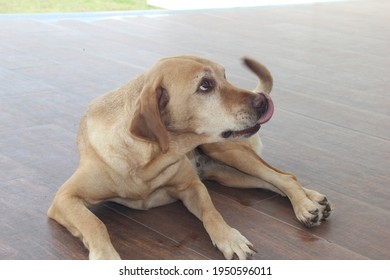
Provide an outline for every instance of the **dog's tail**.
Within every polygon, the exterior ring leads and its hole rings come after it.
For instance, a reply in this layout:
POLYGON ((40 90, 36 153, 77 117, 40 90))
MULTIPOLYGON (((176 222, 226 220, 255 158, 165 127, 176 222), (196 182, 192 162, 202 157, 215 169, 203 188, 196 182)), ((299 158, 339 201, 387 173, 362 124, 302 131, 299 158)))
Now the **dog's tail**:
POLYGON ((254 91, 255 92, 264 92, 268 94, 270 94, 272 90, 273 84, 273 80, 272 76, 270 72, 265 66, 253 59, 244 56, 243 60, 244 64, 253 72, 256 74, 259 79, 259 82, 256 87, 254 91))

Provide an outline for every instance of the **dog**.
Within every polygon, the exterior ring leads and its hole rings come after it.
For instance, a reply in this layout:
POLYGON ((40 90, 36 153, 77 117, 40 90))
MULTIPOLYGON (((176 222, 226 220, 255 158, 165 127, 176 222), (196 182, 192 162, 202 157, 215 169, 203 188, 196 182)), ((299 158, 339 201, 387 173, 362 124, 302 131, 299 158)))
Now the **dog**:
POLYGON ((262 146, 258 132, 261 126, 272 117, 274 105, 270 95, 274 81, 267 68, 255 60, 248 58, 243 59, 246 66, 259 77, 259 83, 253 91, 237 88, 227 81, 224 68, 217 63, 194 56, 178 56, 160 59, 153 67, 122 86, 92 101, 81 120, 77 138, 80 160, 76 171, 59 189, 48 211, 48 216, 67 228, 73 235, 80 238, 88 249, 90 259, 121 259, 111 242, 106 227, 88 208, 105 201, 111 201, 136 209, 148 209, 181 200, 191 213, 201 220, 212 242, 223 254, 226 259, 248 259, 256 252, 253 246, 239 231, 229 226, 214 206, 202 180, 213 180, 225 186, 243 188, 262 188, 271 190, 289 198, 298 220, 308 227, 315 226, 328 219, 332 211, 331 205, 325 195, 302 187, 294 175, 279 170, 270 166, 260 156, 262 146))

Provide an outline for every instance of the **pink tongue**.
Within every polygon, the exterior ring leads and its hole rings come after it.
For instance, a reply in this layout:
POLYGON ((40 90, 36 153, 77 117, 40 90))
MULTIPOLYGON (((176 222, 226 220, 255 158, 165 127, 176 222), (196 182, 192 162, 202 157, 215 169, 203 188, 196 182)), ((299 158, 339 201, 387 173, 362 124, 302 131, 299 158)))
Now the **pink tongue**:
POLYGON ((268 107, 267 111, 264 114, 258 121, 257 123, 259 124, 263 124, 269 121, 271 118, 273 114, 274 110, 274 106, 273 102, 271 98, 268 94, 264 93, 259 93, 264 96, 267 101, 268 107))

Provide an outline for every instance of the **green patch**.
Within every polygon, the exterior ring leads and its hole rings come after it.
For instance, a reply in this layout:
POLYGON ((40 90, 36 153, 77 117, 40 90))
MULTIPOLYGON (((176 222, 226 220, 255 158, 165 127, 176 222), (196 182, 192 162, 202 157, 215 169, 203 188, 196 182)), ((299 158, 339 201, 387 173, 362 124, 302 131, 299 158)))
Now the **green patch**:
POLYGON ((108 11, 144 10, 157 8, 147 5, 147 0, 67 0, 63 1, 55 0, 0 0, 0 13, 6 14, 17 13, 39 13, 62 12, 85 12, 108 11))

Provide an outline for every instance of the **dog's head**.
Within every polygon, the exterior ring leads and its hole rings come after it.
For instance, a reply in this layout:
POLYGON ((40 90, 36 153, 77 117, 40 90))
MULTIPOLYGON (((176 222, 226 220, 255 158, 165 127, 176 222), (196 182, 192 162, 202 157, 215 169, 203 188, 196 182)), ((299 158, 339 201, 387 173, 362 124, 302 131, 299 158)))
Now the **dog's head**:
POLYGON ((137 107, 130 129, 132 135, 145 140, 157 142, 165 153, 169 147, 169 134, 190 134, 206 136, 207 142, 217 142, 229 139, 238 139, 252 136, 259 130, 261 125, 270 119, 274 111, 273 103, 269 95, 272 88, 272 78, 268 70, 262 64, 250 59, 244 59, 244 63, 259 77, 260 81, 254 92, 235 87, 227 81, 224 68, 220 65, 208 60, 190 56, 182 56, 161 59, 151 70, 144 74, 144 87, 138 100, 137 107))

